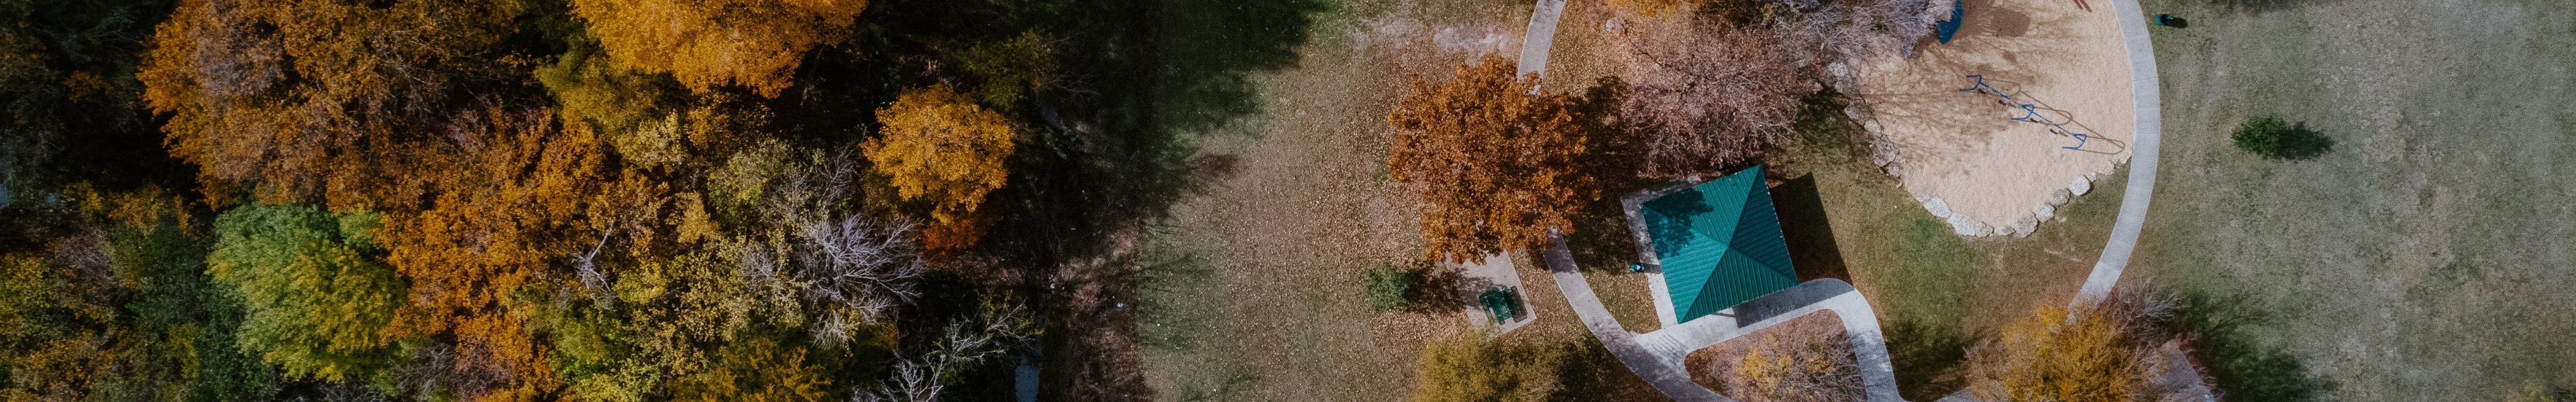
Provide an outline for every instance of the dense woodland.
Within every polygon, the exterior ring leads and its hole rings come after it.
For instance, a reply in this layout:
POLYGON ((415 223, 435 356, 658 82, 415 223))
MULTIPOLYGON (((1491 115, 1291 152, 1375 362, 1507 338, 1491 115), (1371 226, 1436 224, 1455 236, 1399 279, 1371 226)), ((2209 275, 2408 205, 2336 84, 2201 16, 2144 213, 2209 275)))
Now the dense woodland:
POLYGON ((1239 90, 1237 72, 1277 62, 1268 58, 1202 61, 1185 75, 1122 72, 1173 70, 1154 57, 1150 3, 1073 1, 657 0, 2 0, 0 12, 0 213, 0 400, 971 400, 1007 398, 1012 367, 1037 350, 1046 282, 1057 262, 1103 254, 1097 234, 1131 226, 1177 195, 1189 171, 1188 150, 1169 134, 1206 117, 1163 118, 1142 107, 1161 97, 1239 90))
MULTIPOLYGON (((1167 2, 1063 0, 0 0, 0 247, 0 401, 229 400, 993 400, 1009 398, 1012 368, 1043 349, 1056 361, 1082 361, 1088 336, 1046 336, 1103 309, 1071 306, 1055 285, 1080 279, 1115 296, 1123 267, 1098 263, 1221 162, 1195 159, 1186 135, 1248 112, 1246 73, 1289 66, 1313 1, 1172 10, 1167 2), (1161 35, 1176 24, 1221 33, 1180 39, 1161 35)), ((1464 255, 1527 243, 1599 194, 1599 184, 1713 172, 1756 160, 1775 145, 1832 58, 1903 52, 1914 19, 1920 0, 1860 9, 1837 1, 1748 1, 1634 6, 1674 27, 1639 31, 1627 82, 1605 81, 1584 97, 1524 96, 1535 83, 1496 58, 1441 84, 1416 83, 1393 115, 1393 177, 1424 197, 1433 251, 1464 255), (1640 155, 1647 164, 1607 166, 1602 155, 1640 155)), ((1050 374, 1049 386, 1087 392, 1105 360, 1050 374)))

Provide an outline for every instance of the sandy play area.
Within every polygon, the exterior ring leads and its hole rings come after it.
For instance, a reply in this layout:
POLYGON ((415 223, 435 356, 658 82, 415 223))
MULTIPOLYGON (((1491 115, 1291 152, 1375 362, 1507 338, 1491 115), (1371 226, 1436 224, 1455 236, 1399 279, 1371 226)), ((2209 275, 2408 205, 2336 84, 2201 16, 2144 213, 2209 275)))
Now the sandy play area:
POLYGON ((1860 98, 1868 109, 1869 128, 1879 136, 1888 170, 1933 214, 1944 217, 1960 235, 2026 235, 2055 214, 2055 207, 2090 190, 2090 182, 2128 160, 2127 140, 2133 138, 2134 126, 2125 54, 2115 14, 2107 4, 2094 4, 2089 12, 2066 0, 1959 0, 1966 2, 1964 23, 1949 44, 1925 43, 1916 57, 1883 59, 1859 69, 1860 98), (2080 141, 2045 124, 2011 120, 2024 115, 2022 108, 2005 104, 1997 95, 1959 91, 1975 83, 1968 75, 1983 75, 1987 84, 2023 103, 2033 104, 2039 115, 2089 139, 2080 141))

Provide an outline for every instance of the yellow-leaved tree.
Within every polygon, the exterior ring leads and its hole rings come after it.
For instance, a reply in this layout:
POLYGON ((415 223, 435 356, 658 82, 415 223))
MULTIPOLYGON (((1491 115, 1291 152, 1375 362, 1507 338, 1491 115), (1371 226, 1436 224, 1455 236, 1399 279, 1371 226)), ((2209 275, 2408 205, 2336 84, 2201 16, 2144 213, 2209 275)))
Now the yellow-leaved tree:
POLYGON ((1417 363, 1417 383, 1407 400, 1415 402, 1514 401, 1541 401, 1564 389, 1556 374, 1563 362, 1563 357, 1542 348, 1499 344, 1480 331, 1430 340, 1417 363))
POLYGON ((791 75, 809 49, 834 42, 868 4, 865 0, 573 0, 573 12, 587 22, 587 27, 616 62, 654 72, 666 72, 694 91, 704 92, 723 85, 740 85, 766 96, 773 96, 792 84, 791 75))
POLYGON ((1965 376, 1971 382, 1968 391, 1979 399, 1993 401, 2126 401, 2146 393, 2144 354, 2137 335, 2139 323, 2118 307, 2085 306, 2073 309, 2050 306, 2004 326, 1994 338, 1970 350, 1965 376))
POLYGON ((999 113, 986 109, 947 85, 905 90, 894 104, 876 111, 881 137, 863 144, 863 151, 879 173, 888 176, 900 195, 908 200, 928 200, 932 205, 936 224, 931 227, 927 246, 934 249, 955 249, 972 244, 980 228, 973 214, 990 192, 1004 185, 1008 171, 1003 163, 1014 151, 1014 130, 1009 121, 999 113))

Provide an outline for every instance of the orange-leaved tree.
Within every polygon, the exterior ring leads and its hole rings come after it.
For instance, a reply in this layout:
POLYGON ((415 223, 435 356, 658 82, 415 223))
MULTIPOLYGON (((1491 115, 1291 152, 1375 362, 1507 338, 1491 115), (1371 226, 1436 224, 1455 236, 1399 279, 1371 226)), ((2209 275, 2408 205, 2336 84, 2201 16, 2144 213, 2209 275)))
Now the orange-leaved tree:
POLYGON ((573 13, 581 17, 609 54, 621 63, 654 72, 667 72, 693 90, 703 92, 726 84, 751 88, 763 96, 773 96, 792 84, 791 76, 808 49, 836 41, 866 7, 867 0, 573 0, 573 13))
POLYGON ((1004 162, 1014 151, 1014 129, 1005 116, 981 106, 946 84, 931 87, 907 89, 894 104, 876 111, 881 136, 862 145, 864 153, 879 173, 887 176, 900 195, 909 200, 928 200, 933 206, 930 248, 953 249, 972 244, 979 224, 974 214, 988 193, 1004 185, 1008 172, 1004 162))
POLYGON ((1419 198, 1425 208, 1420 222, 1430 256, 1456 261, 1471 260, 1509 248, 1536 246, 1545 240, 1546 229, 1571 227, 1571 215, 1598 193, 1594 180, 1580 173, 1579 159, 1586 151, 1586 140, 1570 97, 1537 93, 1538 78, 1516 76, 1513 61, 1490 55, 1480 64, 1458 66, 1455 78, 1435 86, 1415 77, 1388 120, 1394 130, 1388 166, 1391 177, 1419 198))
POLYGON ((493 60, 523 9, 515 0, 416 0, 383 2, 187 0, 155 31, 136 76, 145 86, 144 99, 154 111, 172 116, 164 129, 170 154, 197 166, 207 193, 223 205, 235 189, 246 189, 267 201, 296 202, 320 195, 334 208, 403 209, 419 197, 418 160, 435 148, 425 134, 441 126, 459 89, 477 78, 509 75, 515 68, 493 60))
POLYGON ((593 248, 605 229, 585 218, 618 215, 598 208, 601 199, 658 200, 648 185, 604 167, 607 148, 589 130, 560 130, 550 109, 498 109, 461 114, 445 135, 456 140, 462 156, 449 167, 424 173, 440 190, 427 209, 386 221, 388 260, 411 285, 410 300, 387 333, 399 337, 425 337, 443 333, 452 334, 460 354, 489 364, 456 366, 458 370, 498 371, 513 381, 484 390, 464 390, 480 399, 523 400, 554 383, 542 346, 528 327, 537 299, 553 290, 554 265, 593 248), (648 187, 642 191, 621 191, 633 187, 648 187))

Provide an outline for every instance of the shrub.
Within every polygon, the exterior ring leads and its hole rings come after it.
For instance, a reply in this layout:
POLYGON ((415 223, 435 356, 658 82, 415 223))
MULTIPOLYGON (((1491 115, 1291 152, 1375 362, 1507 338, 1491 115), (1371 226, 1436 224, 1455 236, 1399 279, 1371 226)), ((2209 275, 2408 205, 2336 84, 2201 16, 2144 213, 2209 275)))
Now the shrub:
POLYGON ((1515 347, 1494 343, 1483 332, 1474 332, 1430 342, 1419 363, 1416 386, 1408 400, 1416 402, 1454 401, 1533 401, 1544 400, 1560 388, 1556 374, 1561 358, 1543 348, 1515 347))
POLYGON ((2532 382, 2527 382, 2521 391, 2516 393, 2506 400, 2509 402, 2558 402, 2561 400, 2557 396, 2546 392, 2539 382, 2534 381, 2532 382))
POLYGON ((1402 305, 1408 301, 1407 295, 1411 292, 1415 281, 1415 275, 1411 272, 1395 269, 1389 264, 1383 263, 1378 267, 1365 272, 1366 290, 1372 309, 1376 311, 1385 311, 1402 305))
POLYGON ((1837 332, 1827 337, 1800 342, 1786 341, 1775 335, 1765 336, 1763 342, 1742 357, 1735 367, 1735 376, 1725 380, 1727 387, 1736 396, 1751 402, 1811 402, 1848 401, 1863 399, 1858 365, 1854 356, 1846 351, 1849 344, 1845 334, 1837 332))
POLYGON ((2243 151, 2267 157, 2278 157, 2283 155, 2285 139, 2290 131, 2289 126, 2276 116, 2272 115, 2256 116, 2241 124, 2231 135, 2236 147, 2243 151))
POLYGON ((2142 368, 2138 363, 2140 353, 2127 346, 2118 321, 2098 309, 2070 311, 2051 306, 2004 327, 1997 338, 1972 349, 1969 366, 1970 390, 1978 399, 1994 401, 2126 401, 2137 395, 2143 384, 2135 373, 2142 368))
POLYGON ((2103 302, 2073 308, 2047 307, 2005 326, 1992 338, 1970 349, 1964 376, 1974 397, 1989 401, 2111 401, 2152 400, 2166 391, 2165 385, 2153 383, 2161 364, 2172 364, 2157 353, 2160 347, 2184 339, 2171 326, 2180 302, 2175 297, 2134 286, 2103 302))

